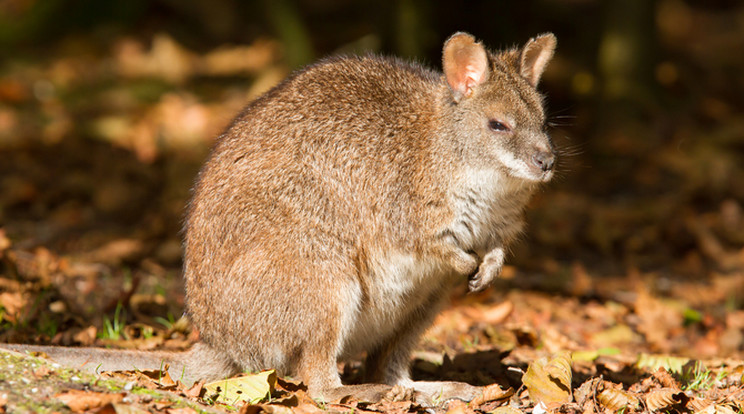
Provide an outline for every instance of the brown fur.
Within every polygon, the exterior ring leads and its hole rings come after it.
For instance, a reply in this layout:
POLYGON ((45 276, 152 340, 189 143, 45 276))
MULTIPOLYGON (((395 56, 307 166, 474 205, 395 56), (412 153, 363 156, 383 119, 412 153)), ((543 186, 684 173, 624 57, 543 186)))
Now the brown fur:
POLYGON ((445 391, 447 396, 469 399, 479 390, 466 384, 411 382, 408 371, 409 355, 443 303, 452 284, 471 275, 470 290, 481 290, 499 274, 508 245, 522 229, 522 210, 537 185, 551 178, 554 158, 551 141, 545 133, 542 99, 535 87, 555 48, 555 38, 550 33, 529 41, 524 49, 495 54, 486 50, 469 35, 458 32, 444 45, 444 75, 411 63, 377 56, 329 58, 298 72, 248 106, 218 140, 197 181, 189 208, 185 235, 185 265, 188 313, 202 340, 190 353, 164 357, 176 361, 189 379, 214 379, 237 373, 271 368, 302 378, 313 396, 331 399, 350 393, 368 399, 401 391, 394 384, 429 394, 445 391), (337 360, 365 352, 368 381, 388 385, 342 386, 336 367, 337 360))

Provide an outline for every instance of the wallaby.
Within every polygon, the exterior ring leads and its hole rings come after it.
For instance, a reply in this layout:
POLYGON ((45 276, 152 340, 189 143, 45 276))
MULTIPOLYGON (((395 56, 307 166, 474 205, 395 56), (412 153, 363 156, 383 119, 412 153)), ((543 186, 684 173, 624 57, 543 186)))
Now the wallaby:
POLYGON ((25 346, 20 349, 42 350, 61 362, 82 364, 103 370, 159 367, 161 359, 169 362, 173 376, 212 380, 242 372, 272 368, 305 381, 312 396, 330 400, 349 394, 372 399, 394 395, 433 395, 471 399, 480 388, 461 383, 412 381, 408 370, 412 351, 448 296, 451 285, 468 278, 471 292, 485 288, 500 273, 508 244, 522 231, 524 207, 539 184, 551 180, 555 162, 554 148, 547 133, 543 99, 535 88, 556 47, 556 38, 548 33, 529 40, 523 48, 493 53, 467 33, 456 33, 443 44, 443 74, 397 59, 373 56, 328 58, 299 71, 247 106, 219 138, 198 177, 186 215, 184 268, 188 315, 200 334, 200 343, 187 353, 156 353, 25 346), (336 361, 366 353, 367 385, 342 385, 336 361))

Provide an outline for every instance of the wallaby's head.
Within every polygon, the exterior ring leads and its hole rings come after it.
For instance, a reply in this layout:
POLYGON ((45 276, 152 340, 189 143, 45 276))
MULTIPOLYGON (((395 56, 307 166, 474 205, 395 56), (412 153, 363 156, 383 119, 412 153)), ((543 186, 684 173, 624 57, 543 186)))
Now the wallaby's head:
POLYGON ((472 159, 485 163, 485 167, 496 167, 509 176, 535 182, 547 181, 552 178, 555 159, 552 143, 546 131, 546 123, 542 96, 535 89, 545 68, 552 57, 556 46, 556 37, 552 34, 544 34, 532 39, 521 49, 495 53, 488 51, 469 34, 457 33, 446 41, 443 52, 443 65, 445 78, 449 87, 457 134, 464 141, 464 149, 472 159))

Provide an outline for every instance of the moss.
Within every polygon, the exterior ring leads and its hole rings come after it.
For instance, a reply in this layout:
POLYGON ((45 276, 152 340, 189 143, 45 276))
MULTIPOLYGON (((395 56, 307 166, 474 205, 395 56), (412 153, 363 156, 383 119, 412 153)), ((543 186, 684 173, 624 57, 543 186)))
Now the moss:
POLYGON ((55 398, 57 394, 74 389, 116 393, 127 393, 136 400, 147 395, 146 401, 168 401, 175 408, 189 407, 201 413, 209 412, 204 407, 169 392, 148 389, 143 387, 133 386, 122 380, 114 379, 102 379, 92 374, 61 366, 44 359, 0 349, 0 395, 7 395, 6 412, 32 413, 71 412, 63 403, 55 398))

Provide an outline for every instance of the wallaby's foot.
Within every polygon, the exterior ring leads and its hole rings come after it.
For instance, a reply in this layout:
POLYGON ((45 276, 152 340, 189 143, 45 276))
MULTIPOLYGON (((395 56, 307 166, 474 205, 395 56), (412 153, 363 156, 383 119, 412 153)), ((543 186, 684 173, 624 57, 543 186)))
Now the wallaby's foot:
POLYGON ((475 386, 463 382, 445 381, 415 381, 409 384, 413 388, 420 394, 428 396, 431 402, 430 405, 440 405, 445 402, 450 400, 457 399, 468 402, 483 394, 483 387, 475 386))
POLYGON ((360 384, 358 385, 347 385, 326 390, 311 392, 311 396, 315 399, 326 403, 337 402, 347 397, 351 397, 361 402, 372 403, 379 403, 383 401, 397 402, 404 401, 411 401, 423 406, 428 407, 433 406, 431 399, 426 393, 420 392, 414 387, 403 385, 392 386, 384 384, 360 384))
POLYGON ((384 400, 396 402, 401 401, 415 401, 416 395, 416 390, 412 388, 401 385, 396 385, 391 388, 389 392, 385 395, 384 400))
POLYGON ((470 278, 468 284, 470 292, 476 292, 485 289, 499 275, 502 269, 505 257, 505 251, 501 248, 497 248, 487 253, 480 266, 477 274, 470 278))

